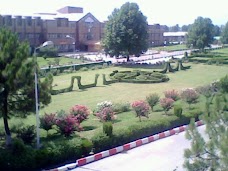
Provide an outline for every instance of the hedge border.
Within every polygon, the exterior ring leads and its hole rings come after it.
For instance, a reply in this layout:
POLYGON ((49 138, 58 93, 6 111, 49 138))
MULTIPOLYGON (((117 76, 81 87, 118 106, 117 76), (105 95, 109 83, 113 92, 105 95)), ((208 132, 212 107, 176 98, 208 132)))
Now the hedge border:
MULTIPOLYGON (((155 141, 161 139, 174 135, 187 130, 188 126, 189 125, 182 125, 184 126, 177 127, 164 132, 159 133, 152 136, 151 136, 128 143, 121 146, 116 147, 105 151, 100 152, 90 156, 79 159, 74 163, 69 164, 56 168, 48 170, 45 171, 67 171, 87 164, 93 162, 97 161, 104 158, 109 157, 116 154, 120 153, 124 151, 127 151, 132 149, 155 141)), ((204 125, 204 124, 201 120, 194 123, 198 127, 204 125)))

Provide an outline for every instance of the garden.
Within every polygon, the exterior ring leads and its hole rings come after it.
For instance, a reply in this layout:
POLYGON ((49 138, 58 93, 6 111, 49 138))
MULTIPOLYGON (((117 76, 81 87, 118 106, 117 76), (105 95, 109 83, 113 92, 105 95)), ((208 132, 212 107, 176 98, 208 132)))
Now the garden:
MULTIPOLYGON (((26 118, 11 118, 10 124, 14 137, 19 139, 14 141, 13 148, 10 154, 2 150, 3 157, 0 157, 0 163, 3 168, 30 170, 29 169, 53 168, 54 166, 74 161, 79 158, 114 147, 182 125, 189 123, 191 118, 198 120, 200 115, 206 111, 213 110, 204 106, 209 102, 213 104, 220 99, 228 99, 227 95, 222 95, 214 96, 221 86, 221 83, 227 87, 228 73, 227 64, 210 64, 197 62, 193 61, 180 63, 178 61, 166 63, 164 69, 126 68, 118 66, 111 66, 104 64, 101 66, 93 66, 83 67, 77 70, 72 70, 65 72, 58 72, 53 78, 53 90, 52 101, 46 108, 41 108, 40 113, 41 142, 42 146, 40 150, 34 150, 35 141, 35 116, 31 115, 26 118), (19 157, 13 157, 15 153, 19 157)), ((223 110, 228 110, 224 100, 221 102, 223 110)), ((215 53, 226 53, 226 48, 215 53)), ((228 55, 223 55, 226 59, 228 55)))

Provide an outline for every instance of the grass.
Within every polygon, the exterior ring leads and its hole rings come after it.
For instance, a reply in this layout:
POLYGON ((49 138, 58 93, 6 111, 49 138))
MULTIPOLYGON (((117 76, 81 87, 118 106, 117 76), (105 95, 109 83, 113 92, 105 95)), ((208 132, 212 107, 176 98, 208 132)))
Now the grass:
POLYGON ((180 44, 178 45, 172 45, 168 46, 156 47, 151 48, 151 49, 161 51, 175 51, 179 50, 188 49, 185 44, 180 44))
MULTIPOLYGON (((91 110, 95 109, 97 103, 107 100, 109 100, 115 103, 123 103, 127 102, 131 103, 135 100, 145 100, 147 96, 151 93, 158 93, 162 97, 164 97, 163 93, 164 91, 173 89, 180 90, 183 88, 196 87, 202 85, 208 84, 228 74, 227 70, 227 66, 220 66, 197 64, 189 64, 193 67, 186 71, 179 71, 175 73, 168 73, 170 81, 165 83, 151 84, 139 84, 121 83, 117 83, 106 86, 102 84, 102 78, 101 74, 106 73, 106 75, 116 69, 121 70, 127 70, 124 68, 116 67, 112 67, 103 69, 95 70, 83 71, 65 75, 55 76, 54 79, 54 84, 59 85, 54 89, 58 89, 66 87, 70 84, 70 80, 71 76, 76 75, 82 76, 82 84, 88 84, 94 82, 95 74, 100 74, 97 87, 84 90, 79 90, 76 85, 73 92, 66 93, 52 96, 52 102, 46 107, 40 111, 40 115, 42 115, 46 112, 48 113, 57 111, 62 109, 68 111, 74 105, 78 104, 82 104, 88 106, 91 110)), ((142 124, 147 121, 144 118, 142 123, 139 122, 134 113, 131 111, 117 115, 117 121, 114 125, 115 131, 127 128, 134 123, 135 124, 142 124)), ((90 114, 90 118, 86 121, 81 124, 85 127, 85 131, 78 133, 81 136, 85 137, 90 138, 102 129, 102 123, 94 116, 90 114)), ((25 120, 12 118, 10 121, 10 125, 14 125, 17 123, 23 122, 25 124, 35 124, 35 115, 31 115, 25 120)), ((163 113, 158 105, 155 113, 150 114, 150 120, 159 119, 163 113)), ((197 103, 197 107, 204 106, 204 100, 202 99, 198 105, 197 103)), ((42 130, 40 135, 45 138, 46 132, 42 130)), ((183 65, 189 65, 188 63, 183 65)), ((132 69, 126 69, 129 70, 134 70, 132 69)))
POLYGON ((65 57, 48 58, 47 56, 46 60, 44 57, 37 57, 37 61, 38 61, 40 67, 48 67, 50 63, 53 64, 55 63, 55 59, 58 58, 60 61, 60 63, 58 64, 62 65, 71 64, 75 63, 73 64, 78 64, 85 63, 85 61, 78 59, 71 58, 65 57))
POLYGON ((224 48, 220 49, 217 49, 210 52, 212 52, 219 55, 223 56, 228 57, 228 48, 224 48))
MULTIPOLYGON (((79 72, 71 74, 60 76, 54 77, 54 84, 59 85, 55 89, 67 87, 70 83, 71 76, 76 75, 82 75, 82 84, 88 84, 94 82, 94 78, 96 73, 100 74, 97 87, 85 90, 79 90, 77 86, 74 87, 74 91, 69 93, 62 94, 53 96, 53 102, 47 107, 43 111, 51 112, 62 109, 67 109, 71 106, 78 103, 85 104, 91 108, 95 107, 97 103, 106 100, 110 100, 114 102, 131 102, 134 100, 144 99, 150 93, 156 92, 161 95, 166 90, 171 89, 175 89, 179 90, 183 88, 190 87, 195 87, 206 84, 210 83, 227 74, 227 66, 212 66, 200 64, 192 64, 192 69, 185 71, 179 71, 175 73, 170 73, 168 74, 170 81, 165 83, 151 84, 137 84, 121 83, 117 83, 106 86, 102 85, 101 73, 110 73, 114 70, 125 70, 127 69, 117 67, 113 68, 108 68, 99 70, 83 72, 79 72)), ((132 70, 131 68, 127 70, 132 70)))

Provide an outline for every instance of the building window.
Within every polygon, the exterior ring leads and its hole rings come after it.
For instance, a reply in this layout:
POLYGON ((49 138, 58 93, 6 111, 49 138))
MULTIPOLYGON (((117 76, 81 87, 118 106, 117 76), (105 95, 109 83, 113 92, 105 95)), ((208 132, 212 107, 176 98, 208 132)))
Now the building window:
POLYGON ((3 24, 7 26, 12 26, 12 21, 11 17, 4 17, 3 20, 3 24))
POLYGON ((32 25, 32 19, 31 18, 27 18, 27 25, 30 26, 32 25))
POLYGON ((40 26, 41 24, 41 19, 37 19, 36 22, 36 26, 40 26))
POLYGON ((86 39, 88 40, 92 40, 93 39, 93 35, 89 32, 90 33, 87 33, 86 39))
POLYGON ((61 20, 59 19, 57 19, 57 27, 61 27, 61 20))
POLYGON ((18 18, 16 19, 17 23, 17 26, 22 26, 22 18, 18 18))
POLYGON ((36 38, 40 38, 40 33, 37 33, 35 34, 36 38))
POLYGON ((53 33, 49 33, 48 36, 49 39, 53 39, 57 38, 57 34, 53 33))
POLYGON ((30 39, 34 38, 34 34, 32 33, 28 33, 27 32, 26 37, 30 39))

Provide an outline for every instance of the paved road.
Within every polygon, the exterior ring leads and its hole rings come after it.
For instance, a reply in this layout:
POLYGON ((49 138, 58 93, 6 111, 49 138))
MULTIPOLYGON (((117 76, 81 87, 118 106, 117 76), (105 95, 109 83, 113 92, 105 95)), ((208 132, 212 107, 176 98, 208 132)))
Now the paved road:
MULTIPOLYGON (((77 168, 72 171, 175 171, 184 171, 182 165, 184 161, 183 154, 185 149, 190 147, 190 142, 185 139, 185 132, 183 132, 178 134, 141 146, 128 151, 120 153, 115 155, 77 168)), ((205 129, 205 126, 197 127, 202 135, 205 129)))

